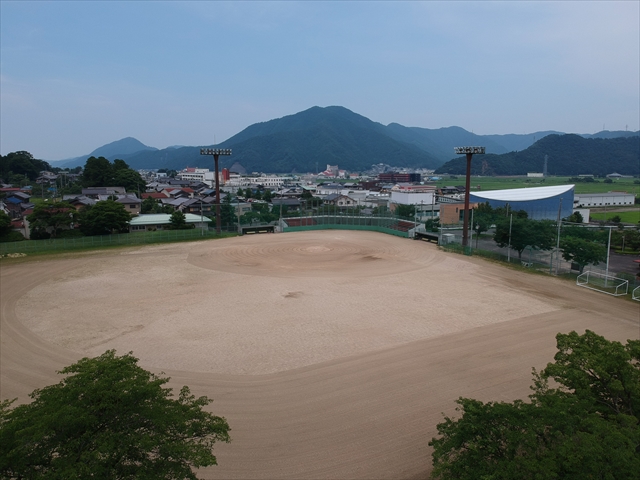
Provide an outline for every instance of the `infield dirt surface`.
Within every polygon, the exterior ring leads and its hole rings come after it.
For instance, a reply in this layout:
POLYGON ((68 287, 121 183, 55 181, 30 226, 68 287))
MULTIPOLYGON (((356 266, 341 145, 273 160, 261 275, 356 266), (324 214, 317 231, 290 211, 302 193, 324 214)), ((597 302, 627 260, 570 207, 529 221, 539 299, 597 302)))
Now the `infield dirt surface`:
POLYGON ((219 465, 199 471, 199 478, 326 479, 426 478, 430 469, 430 442, 444 413, 452 416, 458 396, 509 401, 528 396, 532 367, 541 368, 553 359, 556 333, 589 329, 614 341, 640 337, 640 304, 583 289, 557 278, 514 270, 476 258, 442 252, 434 245, 372 232, 324 231, 263 235, 146 247, 21 262, 3 262, 0 271, 0 397, 28 401, 29 391, 61 380, 55 372, 84 356, 97 356, 109 349, 134 353, 142 367, 171 376, 170 387, 190 386, 194 394, 214 398, 210 410, 230 421, 232 443, 215 446, 219 465))

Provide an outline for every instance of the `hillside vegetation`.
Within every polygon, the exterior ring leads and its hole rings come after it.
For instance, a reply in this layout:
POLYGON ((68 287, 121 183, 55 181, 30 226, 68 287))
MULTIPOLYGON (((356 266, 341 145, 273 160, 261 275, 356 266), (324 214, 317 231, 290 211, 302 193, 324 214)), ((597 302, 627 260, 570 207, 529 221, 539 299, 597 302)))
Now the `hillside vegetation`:
MULTIPOLYGON (((525 175, 529 172, 543 172, 545 155, 548 156, 548 174, 553 175, 570 175, 591 174, 601 176, 615 172, 625 175, 640 175, 640 137, 624 137, 607 139, 597 138, 587 139, 575 134, 559 135, 553 134, 542 138, 525 150, 498 155, 478 155, 473 158, 471 169, 472 175, 525 175)), ((459 157, 448 162, 437 169, 436 173, 462 174, 466 173, 466 161, 464 157, 459 157)))

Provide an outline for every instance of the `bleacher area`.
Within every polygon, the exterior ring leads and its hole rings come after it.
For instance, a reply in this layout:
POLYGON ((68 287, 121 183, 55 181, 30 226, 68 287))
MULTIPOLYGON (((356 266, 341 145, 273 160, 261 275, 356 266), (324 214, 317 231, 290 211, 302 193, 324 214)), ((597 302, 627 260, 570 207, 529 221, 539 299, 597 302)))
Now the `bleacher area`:
POLYGON ((316 219, 309 217, 305 217, 303 218, 289 218, 285 219, 286 226, 291 227, 295 227, 310 226, 317 225, 316 219))
POLYGON ((396 222, 395 222, 391 225, 388 227, 402 232, 407 232, 415 227, 415 224, 411 222, 403 221, 398 221, 396 222))

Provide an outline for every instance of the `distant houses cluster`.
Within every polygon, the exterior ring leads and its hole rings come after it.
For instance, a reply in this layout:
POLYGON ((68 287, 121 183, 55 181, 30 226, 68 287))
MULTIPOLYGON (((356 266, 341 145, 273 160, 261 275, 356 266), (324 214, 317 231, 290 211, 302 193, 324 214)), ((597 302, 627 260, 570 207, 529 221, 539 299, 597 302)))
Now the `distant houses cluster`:
MULTIPOLYGON (((442 225, 457 225, 463 220, 465 187, 458 185, 436 187, 431 172, 381 171, 375 175, 364 176, 350 174, 334 165, 327 165, 326 169, 318 174, 302 176, 293 175, 244 174, 222 169, 218 180, 221 187, 221 201, 231 205, 235 216, 239 219, 260 204, 267 204, 270 211, 274 208, 291 213, 326 206, 336 209, 357 210, 360 215, 370 215, 382 211, 393 213, 403 210, 403 206, 410 206, 415 220, 421 222, 438 219, 442 225)), ((170 212, 177 211, 184 213, 187 222, 202 228, 216 216, 216 197, 214 172, 201 168, 186 168, 172 177, 153 171, 139 171, 147 183, 144 192, 127 192, 123 187, 113 186, 83 188, 80 194, 57 197, 78 210, 106 200, 113 200, 121 204, 133 217, 129 227, 131 232, 161 229, 169 223, 170 212), (162 213, 145 213, 142 206, 145 201, 152 201, 161 207, 162 213)), ((610 205, 633 205, 635 198, 633 194, 620 193, 575 195, 573 185, 478 192, 470 192, 470 209, 488 201, 494 207, 508 204, 514 209, 525 209, 532 218, 557 218, 558 212, 563 219, 577 209, 610 205)), ((30 187, 15 187, 11 185, 0 185, 0 208, 11 218, 14 229, 29 238, 28 216, 34 209, 30 187)), ((43 183, 55 180, 49 172, 42 172, 40 179, 43 183)), ((76 178, 65 178, 71 184, 76 178)))

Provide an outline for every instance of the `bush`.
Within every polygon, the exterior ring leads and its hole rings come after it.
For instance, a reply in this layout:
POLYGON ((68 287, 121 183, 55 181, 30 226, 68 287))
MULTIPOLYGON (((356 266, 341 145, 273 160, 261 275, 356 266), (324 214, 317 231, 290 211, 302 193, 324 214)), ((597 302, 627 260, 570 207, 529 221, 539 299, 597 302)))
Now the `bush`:
POLYGON ((83 237, 84 235, 81 230, 77 229, 62 229, 57 231, 56 238, 76 238, 83 237))
POLYGON ((12 231, 7 234, 0 237, 0 242, 4 243, 9 242, 25 241, 25 237, 19 232, 15 231, 12 231))

